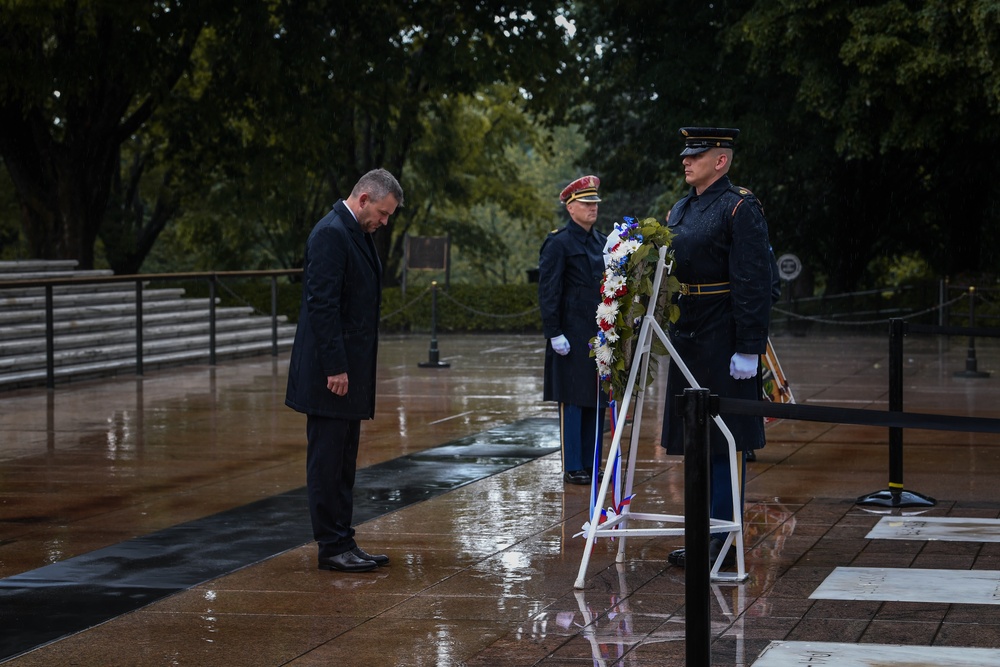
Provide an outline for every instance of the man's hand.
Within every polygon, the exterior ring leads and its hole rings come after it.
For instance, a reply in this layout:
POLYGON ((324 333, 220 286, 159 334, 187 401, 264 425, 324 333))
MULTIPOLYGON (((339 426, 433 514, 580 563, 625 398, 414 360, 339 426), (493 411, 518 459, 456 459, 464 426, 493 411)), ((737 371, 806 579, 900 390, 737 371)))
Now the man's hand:
POLYGON ((328 376, 327 381, 327 388, 333 393, 339 396, 343 396, 347 394, 348 390, 348 377, 347 373, 342 373, 334 376, 328 376))
POLYGON ((732 377, 738 380, 752 378, 757 374, 759 355, 737 353, 732 356, 730 366, 730 373, 732 377))
POLYGON ((550 339, 553 350, 559 355, 564 356, 570 352, 570 346, 569 342, 563 334, 550 339))

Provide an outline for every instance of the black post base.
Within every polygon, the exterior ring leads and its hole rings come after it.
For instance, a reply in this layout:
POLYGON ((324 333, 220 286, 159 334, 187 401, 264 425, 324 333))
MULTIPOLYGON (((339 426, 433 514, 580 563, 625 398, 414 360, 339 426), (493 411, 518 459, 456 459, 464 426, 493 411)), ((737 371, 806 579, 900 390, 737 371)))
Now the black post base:
POLYGON ((425 368, 445 368, 450 367, 450 363, 439 361, 439 352, 436 339, 432 341, 431 346, 429 350, 427 362, 418 362, 418 367, 425 368))
POLYGON ((446 368, 450 367, 450 363, 438 361, 437 362, 431 361, 427 362, 418 362, 418 367, 425 368, 446 368))
POLYGON ((889 489, 885 489, 860 497, 856 500, 856 504, 863 505, 874 505, 888 507, 932 507, 936 505, 936 500, 928 496, 919 493, 906 491, 893 491, 889 489))
POLYGON ((974 370, 970 370, 966 369, 968 370, 954 372, 952 376, 959 378, 989 378, 991 373, 987 372, 974 370))

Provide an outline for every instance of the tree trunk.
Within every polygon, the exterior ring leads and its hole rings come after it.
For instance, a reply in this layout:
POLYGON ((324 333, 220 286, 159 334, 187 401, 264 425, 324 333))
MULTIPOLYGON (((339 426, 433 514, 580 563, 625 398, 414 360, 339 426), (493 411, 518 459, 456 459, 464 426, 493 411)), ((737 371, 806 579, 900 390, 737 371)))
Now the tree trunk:
POLYGON ((84 135, 77 136, 68 128, 62 142, 54 141, 40 116, 23 117, 17 110, 7 107, 0 110, 0 117, 6 129, 0 142, 0 152, 14 184, 21 208, 23 230, 33 257, 37 259, 77 259, 79 269, 92 269, 94 265, 94 245, 108 201, 111 176, 117 167, 115 158, 117 145, 111 138, 96 136, 92 129, 84 135))

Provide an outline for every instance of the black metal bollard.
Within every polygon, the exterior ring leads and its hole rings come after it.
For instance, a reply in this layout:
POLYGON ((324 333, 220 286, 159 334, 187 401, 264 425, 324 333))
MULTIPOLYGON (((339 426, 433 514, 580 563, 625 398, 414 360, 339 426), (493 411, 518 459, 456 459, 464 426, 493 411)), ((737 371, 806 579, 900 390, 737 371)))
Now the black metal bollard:
POLYGON ((55 386, 55 376, 54 371, 55 365, 54 358, 55 354, 54 349, 54 302, 53 285, 45 285, 46 334, 46 387, 52 390, 55 386))
POLYGON ((135 287, 135 303, 136 313, 135 317, 136 335, 136 375, 140 376, 144 375, 143 349, 144 342, 143 333, 143 285, 141 280, 136 280, 135 287))
POLYGON ((418 366, 424 368, 445 368, 451 366, 448 363, 439 361, 439 353, 436 333, 437 325, 437 281, 432 281, 432 302, 431 325, 431 338, 429 350, 429 357, 427 362, 419 362, 418 366))
POLYGON ((711 423, 709 389, 685 389, 682 401, 684 421, 685 512, 685 614, 686 666, 691 667, 709 666, 711 660, 711 628, 709 543, 710 535, 709 431, 711 423))
MULTIPOLYGON (((975 378, 987 378, 991 375, 987 372, 978 371, 974 336, 970 336, 968 342, 966 364, 965 371, 954 372, 954 377, 975 378)), ((968 291, 969 301, 969 319, 968 326, 971 328, 975 327, 975 286, 970 286, 968 291)))
MULTIPOLYGON (((903 477, 903 428, 894 426, 888 428, 889 456, 889 485, 887 489, 879 491, 859 497, 855 502, 860 505, 875 505, 889 507, 930 507, 936 504, 935 499, 920 493, 904 490, 903 477)), ((894 318, 889 320, 889 359, 888 406, 890 411, 903 412, 903 344, 906 323, 902 319, 894 318)))

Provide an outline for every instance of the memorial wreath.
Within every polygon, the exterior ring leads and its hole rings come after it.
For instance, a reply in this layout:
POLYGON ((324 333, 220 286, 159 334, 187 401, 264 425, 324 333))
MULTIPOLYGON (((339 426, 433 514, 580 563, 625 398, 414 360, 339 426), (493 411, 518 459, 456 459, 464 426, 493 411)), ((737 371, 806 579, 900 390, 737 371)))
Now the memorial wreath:
MULTIPOLYGON (((652 217, 641 220, 625 216, 622 223, 615 223, 615 230, 609 238, 606 266, 601 286, 602 301, 598 307, 596 318, 599 330, 590 343, 591 354, 596 360, 602 386, 614 399, 621 400, 624 396, 639 327, 648 305, 654 301, 653 284, 660 247, 668 247, 667 264, 671 265, 670 242, 673 234, 652 217)), ((680 282, 667 269, 658 298, 660 317, 674 323, 679 316, 679 310, 673 298, 680 288, 680 282)), ((651 354, 648 376, 637 381, 646 387, 652 381, 657 357, 651 354)), ((667 354, 667 349, 657 336, 652 338, 652 351, 657 354, 667 354)))

